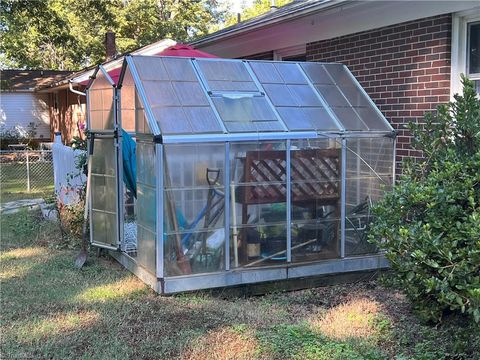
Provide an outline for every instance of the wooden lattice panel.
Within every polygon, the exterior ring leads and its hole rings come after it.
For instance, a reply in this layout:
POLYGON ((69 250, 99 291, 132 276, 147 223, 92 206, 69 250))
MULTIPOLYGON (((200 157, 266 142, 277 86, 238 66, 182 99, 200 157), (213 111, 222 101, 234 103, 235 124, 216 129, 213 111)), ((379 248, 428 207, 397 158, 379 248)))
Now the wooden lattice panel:
MULTIPOLYGON (((317 200, 335 200, 340 198, 340 165, 338 149, 311 149, 307 150, 291 150, 292 201, 297 202, 317 200)), ((245 160, 245 166, 244 181, 249 185, 245 187, 241 201, 246 204, 286 202, 286 151, 262 151, 260 152, 247 152, 245 160)))

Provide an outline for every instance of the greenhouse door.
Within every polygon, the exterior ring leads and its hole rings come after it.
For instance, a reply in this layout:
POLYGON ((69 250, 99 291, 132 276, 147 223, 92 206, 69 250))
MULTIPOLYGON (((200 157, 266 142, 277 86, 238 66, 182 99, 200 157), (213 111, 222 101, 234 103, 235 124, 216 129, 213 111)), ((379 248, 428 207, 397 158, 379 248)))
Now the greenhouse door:
POLYGON ((118 211, 119 207, 118 202, 119 186, 118 150, 119 152, 118 139, 112 134, 104 134, 93 134, 91 141, 93 141, 93 149, 91 157, 91 198, 90 216, 91 236, 91 244, 98 247, 116 250, 119 248, 119 222, 118 211))

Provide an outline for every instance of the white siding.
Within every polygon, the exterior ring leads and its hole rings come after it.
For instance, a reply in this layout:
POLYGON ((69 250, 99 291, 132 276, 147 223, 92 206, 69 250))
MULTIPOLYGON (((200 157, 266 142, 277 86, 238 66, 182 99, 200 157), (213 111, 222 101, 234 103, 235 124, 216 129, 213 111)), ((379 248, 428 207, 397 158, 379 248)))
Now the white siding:
POLYGON ((20 93, 21 92, 14 93, 2 92, 0 96, 0 126, 4 127, 8 129, 18 126, 25 128, 32 122, 36 125, 36 138, 41 138, 50 139, 50 121, 48 103, 48 94, 20 93))

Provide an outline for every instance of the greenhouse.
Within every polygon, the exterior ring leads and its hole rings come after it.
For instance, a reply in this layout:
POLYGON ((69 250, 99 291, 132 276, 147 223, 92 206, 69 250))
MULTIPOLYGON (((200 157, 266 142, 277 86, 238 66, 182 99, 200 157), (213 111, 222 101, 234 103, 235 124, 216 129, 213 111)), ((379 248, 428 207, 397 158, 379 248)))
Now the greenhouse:
POLYGON ((91 160, 90 237, 93 245, 105 248, 121 263, 160 293, 168 293, 372 270, 386 267, 388 263, 380 251, 367 241, 366 232, 372 219, 371 206, 392 184, 394 177, 395 132, 347 68, 340 64, 146 56, 126 56, 117 85, 101 65, 87 86, 88 124, 91 160))

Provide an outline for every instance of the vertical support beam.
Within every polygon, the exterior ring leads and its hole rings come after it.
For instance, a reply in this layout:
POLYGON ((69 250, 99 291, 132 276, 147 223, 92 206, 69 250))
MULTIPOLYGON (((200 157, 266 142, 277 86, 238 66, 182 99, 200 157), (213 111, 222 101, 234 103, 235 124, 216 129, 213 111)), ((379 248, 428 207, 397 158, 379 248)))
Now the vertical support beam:
MULTIPOLYGON (((360 184, 361 182, 361 164, 360 157, 356 155, 356 173, 357 171, 356 178, 357 176, 356 183, 356 198, 357 204, 359 204, 361 200, 360 194, 361 188, 360 184)), ((359 154, 361 153, 360 144, 360 139, 356 139, 357 144, 356 149, 356 153, 359 154)))
POLYGON ((30 176, 30 168, 29 155, 29 151, 27 148, 25 152, 26 154, 26 166, 27 184, 27 192, 29 192, 31 191, 30 176))
POLYGON ((116 151, 116 174, 117 198, 117 228, 118 234, 117 239, 118 245, 121 250, 124 250, 124 210, 125 212, 124 200, 123 167, 122 139, 121 130, 120 110, 120 97, 119 90, 114 86, 113 106, 114 108, 114 139, 116 151))
POLYGON ((287 215, 286 213, 287 231, 287 262, 290 263, 291 261, 291 250, 292 246, 291 231, 292 224, 291 217, 292 209, 291 182, 291 141, 289 138, 286 142, 287 149, 286 147, 286 207, 287 215))
MULTIPOLYGON (((87 186, 92 187, 92 168, 94 145, 94 134, 88 133, 87 140, 87 186)), ((93 225, 93 212, 92 207, 93 209, 92 203, 93 205, 92 196, 92 189, 88 189, 90 190, 87 192, 84 206, 88 206, 88 211, 89 233, 90 244, 92 244, 94 239, 94 233, 93 235, 94 230, 93 225)), ((87 94, 88 97, 88 91, 87 94)))
POLYGON ((345 233, 346 225, 346 168, 347 142, 347 138, 342 138, 341 141, 342 148, 341 149, 341 220, 341 228, 340 241, 341 239, 340 246, 340 257, 343 258, 345 257, 345 253, 346 231, 345 233))
POLYGON ((397 142, 397 138, 396 135, 393 139, 393 162, 392 181, 392 188, 395 184, 396 180, 396 164, 397 166, 396 159, 396 152, 397 142))
POLYGON ((225 231, 224 229, 225 237, 225 270, 230 270, 230 143, 226 141, 225 145, 224 176, 224 205, 225 227, 225 231))
POLYGON ((164 231, 163 227, 164 223, 164 167, 163 163, 164 159, 163 153, 164 149, 162 144, 155 144, 155 157, 156 155, 155 163, 156 183, 156 257, 156 275, 158 279, 164 278, 164 242, 163 235, 164 231))

